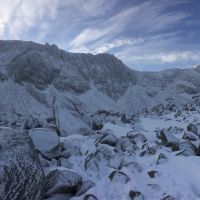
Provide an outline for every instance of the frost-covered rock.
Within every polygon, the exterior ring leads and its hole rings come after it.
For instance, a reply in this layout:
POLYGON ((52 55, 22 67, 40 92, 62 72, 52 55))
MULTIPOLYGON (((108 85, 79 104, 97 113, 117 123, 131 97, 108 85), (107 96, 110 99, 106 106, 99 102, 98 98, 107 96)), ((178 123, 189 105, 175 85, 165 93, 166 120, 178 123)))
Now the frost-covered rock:
POLYGON ((193 141, 197 141, 199 138, 195 133, 188 131, 186 131, 183 136, 183 137, 181 138, 186 139, 193 141))
POLYGON ((198 136, 200 136, 200 124, 196 124, 190 123, 189 125, 188 123, 187 130, 194 133, 198 136))
POLYGON ((94 119, 92 122, 91 126, 92 130, 97 131, 102 129, 103 127, 103 123, 99 120, 98 119, 94 119))
POLYGON ((172 147, 174 145, 178 145, 179 141, 176 137, 175 135, 174 137, 174 132, 166 129, 163 129, 160 134, 160 135, 162 142, 163 145, 168 147, 172 147))
POLYGON ((45 195, 46 197, 50 197, 55 194, 68 194, 72 196, 75 196, 80 189, 82 185, 82 180, 81 176, 73 172, 66 170, 61 170, 57 169, 52 171, 45 177, 45 189, 46 193, 45 195))
POLYGON ((195 144, 194 146, 190 140, 186 140, 181 142, 180 141, 179 147, 181 151, 182 152, 178 153, 178 155, 193 156, 197 155, 196 154, 197 148, 196 150, 195 144))
POLYGON ((31 129, 29 134, 37 150, 43 154, 49 157, 55 157, 59 155, 60 151, 59 142, 59 138, 57 134, 54 130, 42 128, 34 128, 36 129, 31 129))
POLYGON ((124 172, 120 171, 113 171, 109 176, 110 181, 114 182, 118 182, 126 184, 127 183, 131 180, 130 179, 124 172))
POLYGON ((112 153, 109 148, 108 148, 104 146, 102 147, 101 147, 94 153, 88 154, 86 158, 85 159, 84 166, 87 171, 90 170, 93 172, 94 172, 99 176, 106 173, 107 170, 106 169, 108 165, 108 162, 110 158, 112 153))
POLYGON ((117 144, 116 143, 116 148, 118 151, 129 152, 134 152, 137 148, 137 146, 133 139, 129 138, 125 136, 123 136, 119 138, 117 144))
POLYGON ((79 102, 76 102, 76 100, 62 99, 55 99, 54 102, 54 113, 56 121, 56 124, 57 130, 60 136, 67 136, 72 134, 76 134, 80 132, 82 130, 80 129, 89 128, 83 120, 83 113, 81 112, 81 108, 79 108, 79 102))
POLYGON ((43 194, 43 170, 33 144, 30 138, 27 134, 18 132, 12 129, 8 128, 0 128, 0 188, 0 200, 14 200, 23 199, 28 200, 32 199, 37 200, 42 200, 43 194))
POLYGON ((110 145, 111 146, 115 146, 116 145, 118 140, 116 136, 112 133, 104 133, 103 136, 101 136, 97 141, 97 145, 98 143, 110 145))

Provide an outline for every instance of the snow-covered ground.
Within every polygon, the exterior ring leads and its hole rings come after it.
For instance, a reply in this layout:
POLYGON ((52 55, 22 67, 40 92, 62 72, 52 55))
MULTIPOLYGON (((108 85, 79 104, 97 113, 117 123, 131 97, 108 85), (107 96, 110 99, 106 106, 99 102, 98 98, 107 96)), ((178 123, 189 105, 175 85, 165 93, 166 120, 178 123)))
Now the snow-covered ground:
MULTIPOLYGON (((61 143, 65 144, 72 155, 67 159, 62 169, 66 168, 81 175, 82 179, 91 181, 95 184, 88 190, 86 194, 93 194, 98 200, 108 200, 145 199, 149 200, 166 199, 181 199, 185 200, 192 199, 196 200, 200 198, 200 176, 199 172, 200 160, 193 150, 193 146, 190 147, 182 145, 181 147, 182 142, 187 141, 192 144, 198 143, 198 141, 190 141, 187 139, 182 139, 183 135, 188 132, 187 127, 190 122, 198 121, 200 117, 198 112, 187 112, 183 111, 179 117, 175 117, 175 113, 166 114, 161 116, 151 115, 142 115, 138 120, 133 123, 124 124, 118 119, 113 122, 106 122, 102 130, 96 131, 89 135, 84 136, 77 134, 60 138, 61 143), (173 139, 175 144, 177 139, 180 146, 179 149, 172 150, 172 146, 163 144, 162 137, 158 138, 163 129, 170 132, 172 141, 173 139), (110 135, 103 143, 101 138, 105 135, 110 135), (113 134, 117 139, 116 145, 110 143, 114 139, 113 134), (184 154, 184 148, 186 148, 188 153, 184 154), (113 177, 111 174, 114 172, 113 177)), ((83 200, 83 195, 70 198, 73 200, 83 200)), ((57 168, 56 167, 50 168, 46 168, 47 171, 57 168)))

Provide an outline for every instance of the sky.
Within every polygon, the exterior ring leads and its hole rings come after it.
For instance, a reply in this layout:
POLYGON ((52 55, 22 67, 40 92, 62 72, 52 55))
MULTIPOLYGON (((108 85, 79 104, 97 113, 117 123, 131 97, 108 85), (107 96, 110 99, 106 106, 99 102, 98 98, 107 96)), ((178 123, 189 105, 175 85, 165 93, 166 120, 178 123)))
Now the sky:
POLYGON ((157 71, 170 68, 184 68, 193 67, 200 64, 200 0, 0 0, 0 39, 5 40, 23 40, 44 43, 56 44, 58 47, 71 52, 78 52, 98 54, 99 53, 108 53, 113 54, 120 59, 131 68, 142 71, 157 71))

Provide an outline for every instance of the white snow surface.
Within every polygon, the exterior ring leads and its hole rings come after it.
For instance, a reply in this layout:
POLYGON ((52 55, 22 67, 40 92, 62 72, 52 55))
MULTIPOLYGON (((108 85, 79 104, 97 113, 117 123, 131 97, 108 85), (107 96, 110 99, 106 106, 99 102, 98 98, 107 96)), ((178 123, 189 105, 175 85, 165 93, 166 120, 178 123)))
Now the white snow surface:
MULTIPOLYGON (((92 180, 95 184, 95 186, 88 190, 86 194, 94 194, 98 199, 109 200, 113 199, 123 200, 130 199, 129 195, 129 191, 132 190, 141 192, 145 200, 157 200, 170 195, 177 199, 183 200, 192 199, 196 200, 200 199, 200 176, 199 172, 200 160, 198 156, 181 156, 183 155, 176 156, 176 152, 172 152, 170 148, 162 146, 158 148, 156 154, 150 155, 140 156, 142 149, 137 150, 132 154, 114 154, 119 156, 117 160, 113 160, 117 165, 121 158, 125 159, 126 163, 135 162, 140 166, 141 171, 138 171, 132 167, 128 168, 124 166, 120 171, 124 172, 130 179, 129 183, 120 182, 120 180, 113 182, 108 178, 109 174, 115 169, 108 166, 104 160, 101 161, 99 167, 99 172, 91 170, 85 170, 84 165, 85 159, 89 153, 87 152, 93 153, 97 147, 95 147, 95 139, 99 135, 85 136, 77 134, 64 137, 60 137, 60 142, 71 142, 80 147, 81 155, 74 155, 69 158, 69 162, 73 164, 73 167, 69 169, 80 174, 85 179, 92 180), (163 153, 167 158, 159 164, 155 164, 160 153, 163 153), (147 173, 152 170, 157 171, 155 178, 151 178, 147 173)), ((122 124, 119 119, 114 124, 110 122, 105 123, 102 132, 107 131, 112 131, 118 139, 123 136, 126 136, 128 132, 133 131, 144 135, 147 139, 148 146, 152 147, 156 145, 155 141, 160 141, 156 136, 155 130, 159 128, 160 130, 164 128, 167 129, 171 127, 175 127, 186 129, 186 124, 194 121, 200 119, 198 112, 184 112, 178 118, 174 118, 174 113, 164 115, 161 117, 157 116, 145 115, 141 116, 139 120, 134 124, 122 124), (186 115, 188 123, 186 123, 183 119, 186 115)), ((107 147, 112 153, 113 147, 106 145, 99 145, 99 147, 107 147)), ((83 196, 78 197, 72 197, 71 200, 82 200, 83 196)), ((182 133, 174 132, 175 136, 180 139, 182 133)), ((47 168, 46 170, 52 170, 47 168)))

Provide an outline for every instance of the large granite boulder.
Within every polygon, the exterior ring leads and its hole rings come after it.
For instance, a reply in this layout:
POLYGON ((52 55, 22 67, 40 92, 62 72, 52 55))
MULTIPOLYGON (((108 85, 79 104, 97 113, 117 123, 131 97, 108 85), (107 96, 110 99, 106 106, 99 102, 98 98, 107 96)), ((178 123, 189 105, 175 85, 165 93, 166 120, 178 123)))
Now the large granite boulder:
POLYGON ((37 150, 43 155, 49 158, 56 157, 58 156, 60 152, 59 139, 59 138, 57 134, 54 130, 50 129, 42 128, 34 128, 36 129, 31 129, 29 134, 37 150))
POLYGON ((43 198, 43 179, 44 177, 42 168, 37 154, 34 146, 30 138, 27 134, 23 133, 17 132, 10 128, 0 128, 0 200, 39 200, 43 198))
POLYGON ((71 100, 69 99, 65 99, 59 100, 55 99, 53 104, 53 108, 56 121, 57 132, 58 132, 60 136, 67 136, 73 134, 79 133, 82 129, 89 128, 83 120, 83 114, 81 106, 79 104, 81 103, 76 101, 75 99, 71 100))

